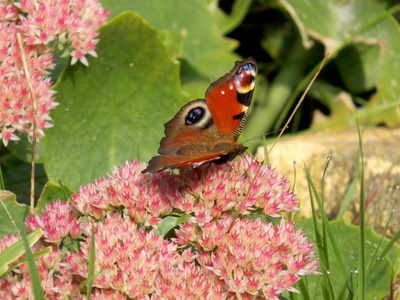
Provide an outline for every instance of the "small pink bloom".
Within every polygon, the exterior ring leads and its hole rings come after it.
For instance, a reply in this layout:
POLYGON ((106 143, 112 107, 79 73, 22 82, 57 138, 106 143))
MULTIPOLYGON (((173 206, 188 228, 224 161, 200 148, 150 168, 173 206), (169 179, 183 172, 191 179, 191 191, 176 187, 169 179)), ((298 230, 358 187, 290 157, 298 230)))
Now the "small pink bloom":
POLYGON ((7 146, 9 141, 12 140, 16 141, 19 140, 20 140, 20 138, 14 134, 12 133, 16 130, 14 128, 10 128, 4 127, 3 128, 0 134, 0 139, 2 139, 5 146, 7 146))

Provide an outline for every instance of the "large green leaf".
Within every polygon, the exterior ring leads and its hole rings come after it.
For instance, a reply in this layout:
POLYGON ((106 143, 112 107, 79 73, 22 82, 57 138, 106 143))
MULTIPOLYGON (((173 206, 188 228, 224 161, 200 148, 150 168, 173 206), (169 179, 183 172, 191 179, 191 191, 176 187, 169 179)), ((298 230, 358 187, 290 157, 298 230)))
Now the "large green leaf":
POLYGON ((345 60, 337 65, 344 75, 342 80, 349 86, 359 90, 361 86, 370 86, 372 81, 376 80, 376 93, 368 104, 366 112, 357 116, 358 118, 371 123, 384 123, 390 126, 395 126, 399 123, 400 117, 399 105, 400 101, 400 84, 398 83, 400 59, 400 26, 387 10, 376 1, 368 0, 343 1, 337 0, 320 1, 316 0, 306 1, 298 0, 279 0, 281 4, 292 17, 298 28, 306 48, 311 44, 310 37, 315 39, 322 43, 333 59, 343 49, 351 45, 359 52, 356 60, 347 56, 338 57, 345 60), (354 87, 354 74, 361 82, 354 87), (366 48, 365 45, 374 45, 381 50, 375 52, 376 48, 366 48), (350 74, 348 71, 350 64, 352 70, 350 74))
POLYGON ((0 231, 0 238, 6 235, 13 234, 17 234, 16 227, 19 231, 24 230, 24 223, 25 217, 29 211, 29 207, 25 205, 17 203, 15 194, 1 189, 0 194, 0 200, 2 203, 0 206, 0 218, 1 222, 0 231))
MULTIPOLYGON (((356 290, 359 275, 360 231, 359 226, 348 225, 343 219, 329 223, 338 247, 341 251, 341 257, 347 273, 346 279, 343 276, 340 267, 336 262, 330 242, 328 248, 330 263, 329 275, 332 283, 335 296, 335 299, 346 299, 346 287, 345 280, 353 284, 352 289, 356 290)), ((367 273, 367 299, 381 299, 389 293, 392 270, 396 275, 399 271, 399 266, 395 264, 400 252, 400 247, 395 244, 391 249, 384 259, 375 262, 378 266, 373 273, 367 273)), ((371 254, 367 256, 367 267, 381 240, 381 236, 374 232, 369 226, 366 230, 366 253, 371 254)), ((322 283, 321 276, 307 276, 307 280, 310 295, 313 295, 313 299, 323 299, 321 284, 322 283)), ((304 231, 311 242, 315 244, 314 224, 311 218, 303 221, 298 222, 296 226, 304 231)), ((377 253, 382 253, 383 250, 390 241, 384 238, 377 253)))
POLYGON ((226 73, 233 62, 231 51, 236 47, 237 43, 232 40, 226 39, 218 29, 219 22, 223 23, 222 27, 231 29, 236 25, 248 7, 247 1, 239 1, 237 5, 241 11, 234 10, 234 14, 229 21, 225 18, 225 22, 221 21, 221 15, 215 12, 215 4, 210 6, 209 1, 201 0, 194 0, 190 1, 182 0, 171 0, 167 1, 153 0, 140 1, 124 0, 117 1, 107 0, 101 0, 104 7, 111 10, 111 16, 115 16, 127 10, 131 10, 141 15, 153 26, 160 30, 175 31, 179 33, 183 39, 183 46, 182 53, 174 53, 179 54, 205 76, 209 76, 213 79, 226 73), (230 59, 225 58, 229 55, 230 59), (213 65, 218 62, 217 66, 213 65))
MULTIPOLYGON (((8 147, 8 148, 16 157, 25 162, 31 162, 32 154, 32 144, 30 140, 28 138, 26 134, 24 134, 17 132, 16 135, 21 139, 18 141, 10 141, 8 147)), ((44 159, 44 148, 42 143, 38 142, 37 144, 36 142, 35 161, 37 163, 43 163, 44 159)))
POLYGON ((220 31, 224 33, 228 33, 234 29, 242 22, 245 17, 252 2, 251 0, 237 0, 231 2, 231 10, 229 14, 220 9, 218 5, 219 1, 215 0, 210 2, 209 8, 212 14, 214 14, 217 20, 220 31))
POLYGON ((60 179, 74 189, 112 171, 113 167, 140 156, 144 162, 157 152, 159 142, 163 134, 163 124, 176 113, 185 100, 180 90, 179 66, 171 60, 161 40, 157 30, 152 27, 140 16, 131 12, 127 12, 114 19, 100 29, 100 40, 97 50, 98 58, 89 58, 89 68, 78 63, 65 69, 56 85, 58 106, 52 113, 55 126, 47 131, 44 141, 46 152, 45 169, 50 181, 56 182, 60 179))

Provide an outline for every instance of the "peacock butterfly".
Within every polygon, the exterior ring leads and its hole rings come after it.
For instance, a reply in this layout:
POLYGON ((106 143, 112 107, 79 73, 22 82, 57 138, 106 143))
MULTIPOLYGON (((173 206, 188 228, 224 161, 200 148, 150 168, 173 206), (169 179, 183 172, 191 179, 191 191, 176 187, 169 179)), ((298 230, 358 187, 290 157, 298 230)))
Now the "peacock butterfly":
POLYGON ((149 161, 149 165, 143 172, 155 173, 168 168, 196 167, 206 163, 226 163, 244 152, 248 148, 236 142, 246 122, 247 117, 254 89, 257 70, 257 65, 255 59, 251 57, 241 61, 237 61, 233 69, 210 85, 205 94, 205 99, 198 99, 190 102, 183 106, 173 119, 165 124, 165 137, 161 140, 158 152, 161 156, 155 156, 149 161))

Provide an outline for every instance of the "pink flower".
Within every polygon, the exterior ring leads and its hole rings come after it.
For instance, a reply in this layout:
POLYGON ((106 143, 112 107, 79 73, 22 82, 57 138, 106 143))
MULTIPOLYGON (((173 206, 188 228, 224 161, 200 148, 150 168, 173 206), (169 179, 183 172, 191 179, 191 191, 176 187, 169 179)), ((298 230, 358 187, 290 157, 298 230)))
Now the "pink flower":
MULTIPOLYGON (((91 239, 95 241, 95 278, 93 284, 92 297, 96 299, 120 298, 211 299, 236 298, 238 292, 243 299, 277 299, 286 290, 297 292, 293 286, 299 281, 301 275, 315 274, 319 264, 312 247, 301 230, 294 230, 294 222, 287 222, 282 218, 279 224, 243 217, 254 213, 267 215, 269 210, 263 209, 272 203, 278 210, 273 212, 274 217, 283 209, 294 211, 296 199, 276 172, 264 165, 257 173, 258 164, 250 161, 250 157, 241 157, 229 167, 223 165, 199 168, 176 175, 171 172, 164 172, 153 175, 141 173, 145 166, 134 161, 114 170, 113 174, 81 188, 79 192, 72 196, 72 202, 56 202, 49 204, 41 214, 28 217, 25 224, 28 231, 41 227, 44 237, 33 247, 36 251, 50 246, 53 251, 36 260, 45 297, 55 299, 69 297, 84 299, 85 291, 78 286, 88 277, 91 239), (184 220, 175 230, 175 239, 156 234, 154 230, 167 218, 178 215, 184 220), (213 205, 219 207, 216 214, 213 205)), ((33 294, 30 288, 24 289, 30 279, 28 267, 24 263, 0 280, 0 298, 7 293, 14 299, 20 294, 29 297, 33 294)), ((5 250, 17 239, 14 235, 0 241, 0 252, 5 250)))
POLYGON ((288 212, 299 210, 296 206, 296 198, 287 186, 286 180, 278 177, 278 173, 266 166, 262 167, 253 186, 252 181, 259 166, 256 162, 249 162, 244 159, 240 159, 236 162, 232 163, 230 167, 226 165, 211 165, 208 170, 207 174, 201 176, 202 168, 195 169, 190 171, 181 171, 182 176, 184 176, 186 181, 190 182, 190 189, 183 189, 177 192, 176 196, 170 197, 172 206, 188 214, 193 214, 192 222, 198 222, 200 225, 213 218, 218 218, 234 209, 244 215, 247 215, 256 210, 260 210, 265 214, 272 217, 282 217, 277 212, 284 211, 288 212))
POLYGON ((73 64, 79 59, 83 64, 88 65, 86 54, 96 56, 95 47, 98 41, 96 30, 105 22, 109 12, 105 11, 97 0, 62 0, 58 1, 48 0, 26 0, 13 2, 4 0, 0 5, 0 138, 6 147, 10 140, 19 140, 14 131, 27 132, 29 137, 33 138, 33 109, 31 96, 23 67, 21 55, 17 38, 17 33, 21 34, 23 41, 23 45, 34 95, 37 103, 37 138, 44 136, 44 129, 52 126, 50 112, 57 104, 54 100, 54 91, 50 90, 52 84, 48 78, 49 70, 54 69, 52 50, 64 48, 69 49, 73 64))
POLYGON ((101 219, 105 216, 106 212, 111 210, 115 207, 123 207, 127 209, 128 215, 134 219, 137 223, 148 222, 148 226, 155 225, 161 221, 161 217, 171 213, 172 207, 169 202, 166 191, 173 188, 174 180, 173 175, 166 173, 155 176, 144 176, 140 171, 144 168, 136 161, 130 164, 126 163, 124 167, 115 169, 112 177, 96 181, 96 183, 81 187, 78 193, 71 197, 78 210, 87 215, 90 215, 97 219, 101 219))
POLYGON ((77 219, 76 214, 70 202, 62 202, 59 200, 48 205, 47 205, 45 213, 44 211, 40 216, 36 215, 28 216, 26 220, 26 226, 30 232, 40 227, 43 231, 43 234, 47 243, 59 244, 61 240, 70 235, 73 238, 77 238, 81 234, 80 225, 81 221, 77 219))
POLYGON ((70 52, 72 59, 72 65, 79 59, 84 65, 89 65, 85 55, 89 54, 96 57, 95 46, 99 40, 95 39, 98 35, 97 30, 107 19, 109 12, 104 10, 99 2, 94 0, 68 0, 60 1, 44 0, 40 1, 34 0, 26 1, 16 2, 15 5, 20 8, 21 12, 26 13, 28 16, 20 16, 22 31, 25 32, 25 40, 31 44, 40 44, 47 45, 51 42, 56 40, 65 46, 70 44, 74 50, 70 52))

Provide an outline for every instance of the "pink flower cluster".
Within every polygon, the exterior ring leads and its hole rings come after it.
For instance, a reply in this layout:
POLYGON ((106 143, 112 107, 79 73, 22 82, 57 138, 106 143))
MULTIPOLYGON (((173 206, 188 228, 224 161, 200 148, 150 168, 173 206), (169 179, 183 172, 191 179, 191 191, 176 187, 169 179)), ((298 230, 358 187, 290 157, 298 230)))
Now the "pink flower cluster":
MULTIPOLYGON (((27 232, 39 228, 43 229, 45 239, 36 243, 32 248, 33 253, 51 246, 51 252, 40 257, 35 260, 43 291, 48 299, 60 299, 60 295, 67 295, 73 293, 79 293, 78 284, 73 279, 69 269, 62 263, 65 259, 63 255, 64 248, 61 247, 63 242, 68 239, 76 239, 83 232, 80 228, 80 221, 76 215, 76 210, 74 210, 70 202, 63 202, 58 201, 51 204, 47 205, 46 210, 41 216, 34 216, 27 218, 26 223, 27 232)), ((0 299, 34 299, 33 294, 30 274, 28 264, 24 263, 0 279, 0 299)), ((4 238, 0 243, 0 253, 8 247, 20 239, 15 234, 4 238)))
POLYGON ((103 218, 106 212, 113 208, 123 207, 127 209, 127 215, 134 219, 138 223, 146 222, 146 226, 155 225, 162 221, 162 217, 171 213, 172 209, 168 196, 172 196, 175 186, 175 177, 170 173, 166 172, 157 174, 157 176, 146 176, 141 173, 141 166, 136 161, 130 164, 126 163, 124 167, 115 169, 112 176, 107 179, 102 179, 96 180, 94 184, 81 187, 79 193, 72 196, 72 199, 77 207, 83 214, 92 216, 97 219, 103 218))
MULTIPOLYGON (((162 172, 154 175, 140 173, 145 168, 136 161, 115 170, 112 176, 83 187, 72 198, 72 202, 49 204, 41 215, 27 218, 25 227, 30 231, 39 227, 43 229, 44 235, 38 250, 52 244, 55 259, 48 265, 40 265, 49 258, 42 257, 38 264, 43 289, 48 299, 59 299, 68 296, 79 299, 85 299, 85 288, 79 286, 88 276, 91 230, 93 225, 95 244, 95 275, 91 298, 96 299, 124 299, 128 298, 149 299, 236 299, 239 294, 244 299, 277 299, 286 290, 297 292, 293 286, 300 280, 300 275, 315 274, 318 267, 313 247, 301 230, 295 230, 293 222, 286 222, 282 217, 279 224, 248 218, 251 214, 278 217, 281 211, 295 211, 296 197, 289 191, 286 181, 265 164, 258 173, 259 164, 248 161, 250 157, 242 157, 230 167, 223 165, 205 166, 176 175, 171 172, 162 172), (166 231, 164 221, 166 216, 183 220, 175 229, 174 237, 168 239, 153 232, 157 228, 166 231), (71 242, 79 243, 79 247, 71 247, 71 242), (54 277, 51 282, 49 273, 54 277)), ((8 292, 13 300, 21 295, 22 283, 29 281, 29 275, 20 270, 22 266, 0 279, 0 299, 8 292)), ((0 252, 10 245, 6 238, 0 242, 0 252)), ((29 286, 24 285, 27 296, 31 292, 29 286)))
POLYGON ((31 82, 37 104, 37 137, 44 136, 43 129, 51 127, 49 112, 58 104, 54 101, 54 91, 50 91, 51 83, 48 74, 54 67, 52 50, 65 48, 72 57, 72 65, 79 59, 83 64, 88 65, 86 54, 96 56, 95 48, 98 27, 105 22, 108 14, 96 0, 24 0, 20 1, 0 0, 0 138, 7 147, 9 140, 19 140, 14 131, 27 132, 31 138, 33 134, 33 110, 32 101, 23 67, 21 55, 17 38, 17 33, 21 34, 31 82))
POLYGON ((81 233, 81 220, 77 220, 76 215, 76 210, 74 210, 70 202, 63 203, 59 201, 57 201, 47 205, 45 210, 42 214, 29 216, 26 219, 26 227, 29 232, 33 231, 38 228, 42 228, 45 242, 53 244, 60 244, 63 239, 69 236, 72 240, 78 238, 81 233))

